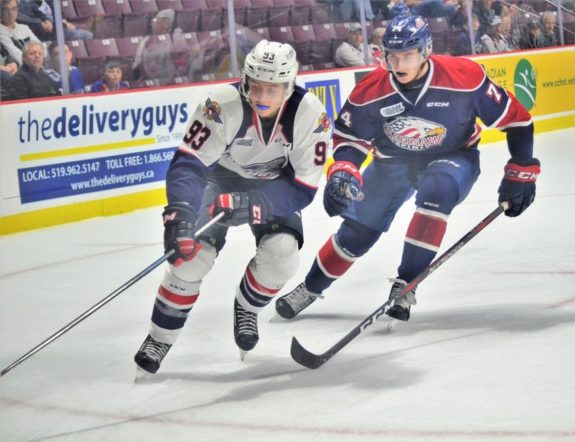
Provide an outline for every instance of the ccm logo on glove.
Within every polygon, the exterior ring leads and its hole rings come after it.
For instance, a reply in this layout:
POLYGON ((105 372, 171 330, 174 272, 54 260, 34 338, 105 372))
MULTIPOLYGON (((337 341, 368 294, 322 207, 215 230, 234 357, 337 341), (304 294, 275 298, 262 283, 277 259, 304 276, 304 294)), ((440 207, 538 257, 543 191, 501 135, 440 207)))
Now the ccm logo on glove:
POLYGON ((517 164, 509 163, 505 167, 505 178, 512 181, 527 182, 535 182, 540 173, 540 165, 521 166, 517 164))

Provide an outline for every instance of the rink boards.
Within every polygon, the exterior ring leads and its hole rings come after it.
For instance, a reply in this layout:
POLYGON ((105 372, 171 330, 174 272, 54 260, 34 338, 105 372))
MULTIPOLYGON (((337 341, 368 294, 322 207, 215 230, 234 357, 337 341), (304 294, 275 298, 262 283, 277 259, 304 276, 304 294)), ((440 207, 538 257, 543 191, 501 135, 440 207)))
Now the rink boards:
MULTIPOLYGON (((0 235, 100 216, 118 214, 165 203, 164 178, 170 159, 183 134, 189 117, 203 96, 222 82, 128 91, 117 94, 91 94, 54 99, 34 100, 0 104, 0 131, 2 135, 0 166, 0 235)), ((493 81, 509 89, 532 112, 537 133, 575 126, 575 47, 474 57, 482 64, 493 81)), ((317 72, 304 73, 298 77, 298 84, 316 94, 325 105, 330 117, 334 119, 354 85, 370 70, 349 68, 317 72)), ((487 128, 482 135, 483 144, 504 139, 505 134, 487 128)))

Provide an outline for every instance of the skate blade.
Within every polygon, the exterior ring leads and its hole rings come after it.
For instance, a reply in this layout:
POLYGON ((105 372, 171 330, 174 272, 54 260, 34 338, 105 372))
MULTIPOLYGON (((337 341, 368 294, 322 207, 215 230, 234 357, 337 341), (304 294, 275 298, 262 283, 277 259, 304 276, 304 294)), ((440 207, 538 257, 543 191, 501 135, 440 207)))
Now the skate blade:
POLYGON ((150 379, 153 375, 150 373, 144 370, 139 367, 137 367, 136 375, 135 376, 134 383, 138 384, 139 383, 143 383, 150 379))
POLYGON ((247 351, 240 349, 239 350, 240 358, 242 362, 244 361, 246 356, 248 352, 249 351, 247 351))

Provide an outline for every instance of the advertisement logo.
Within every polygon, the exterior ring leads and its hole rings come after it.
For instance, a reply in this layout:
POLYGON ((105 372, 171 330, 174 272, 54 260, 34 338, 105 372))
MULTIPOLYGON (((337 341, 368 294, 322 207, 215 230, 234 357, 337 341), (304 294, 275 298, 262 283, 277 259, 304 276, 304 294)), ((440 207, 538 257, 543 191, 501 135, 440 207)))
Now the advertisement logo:
POLYGON ((314 94, 321 102, 324 106, 331 121, 333 123, 337 117, 341 108, 340 93, 340 87, 338 78, 333 80, 328 80, 312 82, 306 82, 305 87, 306 90, 314 94))
POLYGON ((536 96, 536 73, 529 61, 525 59, 521 59, 516 66, 514 77, 514 93, 518 100, 525 106, 527 110, 531 110, 535 104, 536 96))

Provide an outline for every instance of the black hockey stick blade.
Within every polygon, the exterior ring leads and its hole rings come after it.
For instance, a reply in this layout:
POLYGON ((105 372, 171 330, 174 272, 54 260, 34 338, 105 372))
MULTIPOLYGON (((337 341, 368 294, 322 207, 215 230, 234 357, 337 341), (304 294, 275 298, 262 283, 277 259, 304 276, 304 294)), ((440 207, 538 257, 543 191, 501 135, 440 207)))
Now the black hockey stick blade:
MULTIPOLYGON (((298 363, 305 367, 312 369, 317 369, 330 359, 350 342, 381 317, 393 300, 388 298, 388 301, 382 305, 366 318, 357 326, 324 353, 318 355, 306 350, 293 336, 291 346, 291 356, 298 363)), ((403 296, 415 288, 426 278, 450 258, 509 207, 505 201, 494 210, 438 258, 430 264, 401 290, 399 296, 403 296)))
POLYGON ((385 313, 386 309, 390 304, 392 300, 389 299, 357 326, 324 353, 317 355, 307 350, 299 343, 295 337, 292 338, 291 351, 291 355, 294 360, 307 368, 314 369, 318 368, 330 359, 345 346, 360 334, 368 327, 372 324, 381 316, 385 313))
POLYGON ((301 365, 307 368, 312 369, 316 369, 323 365, 331 356, 328 354, 322 354, 318 355, 308 351, 300 344, 296 337, 292 337, 291 350, 290 350, 292 358, 301 365))

